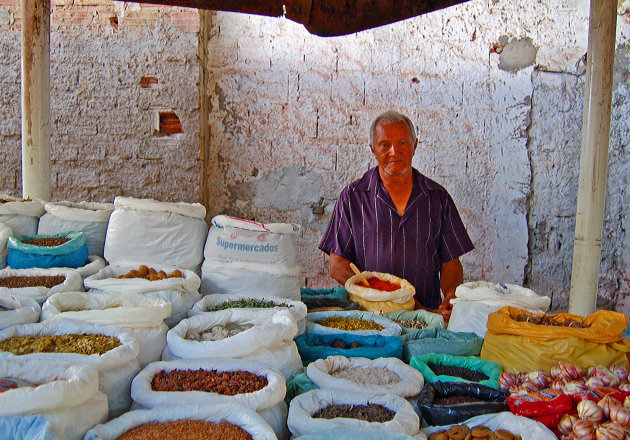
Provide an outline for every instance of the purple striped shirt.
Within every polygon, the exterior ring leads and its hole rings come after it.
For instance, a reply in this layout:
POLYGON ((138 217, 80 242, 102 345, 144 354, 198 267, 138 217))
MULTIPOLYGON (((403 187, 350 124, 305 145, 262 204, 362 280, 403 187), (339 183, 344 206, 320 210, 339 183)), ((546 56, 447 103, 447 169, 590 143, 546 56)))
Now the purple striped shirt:
POLYGON ((389 273, 405 279, 415 286, 417 299, 424 307, 437 308, 441 302, 439 279, 440 264, 459 257, 474 248, 451 197, 443 187, 414 169, 413 189, 401 218, 375 167, 366 172, 362 178, 352 183, 342 190, 319 248, 328 254, 335 253, 353 262, 363 270, 389 273))

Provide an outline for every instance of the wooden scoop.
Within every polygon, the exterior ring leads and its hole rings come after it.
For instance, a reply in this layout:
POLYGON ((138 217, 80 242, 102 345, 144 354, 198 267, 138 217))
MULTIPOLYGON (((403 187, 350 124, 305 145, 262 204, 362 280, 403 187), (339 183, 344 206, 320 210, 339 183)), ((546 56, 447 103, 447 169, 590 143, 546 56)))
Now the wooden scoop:
POLYGON ((368 281, 367 280, 362 274, 354 263, 350 262, 350 267, 354 272, 360 279, 365 285, 367 287, 369 287, 370 286, 368 281))

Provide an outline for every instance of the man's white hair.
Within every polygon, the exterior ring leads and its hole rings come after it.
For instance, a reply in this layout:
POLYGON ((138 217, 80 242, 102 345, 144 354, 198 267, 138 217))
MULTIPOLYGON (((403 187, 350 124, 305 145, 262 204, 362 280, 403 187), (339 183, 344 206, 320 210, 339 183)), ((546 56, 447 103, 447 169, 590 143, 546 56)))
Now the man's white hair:
POLYGON ((376 126, 380 123, 385 124, 391 124, 401 122, 405 122, 408 126, 412 136, 414 144, 417 136, 415 128, 411 120, 405 115, 397 111, 389 110, 377 116, 372 123, 370 128, 369 137, 369 144, 373 146, 374 137, 375 131, 376 126))

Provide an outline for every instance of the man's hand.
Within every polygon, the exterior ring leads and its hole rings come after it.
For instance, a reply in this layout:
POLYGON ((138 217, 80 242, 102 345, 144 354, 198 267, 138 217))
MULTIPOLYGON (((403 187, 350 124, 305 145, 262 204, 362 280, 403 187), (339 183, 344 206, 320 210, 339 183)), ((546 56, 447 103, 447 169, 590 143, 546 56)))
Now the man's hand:
POLYGON ((350 267, 351 262, 347 259, 339 255, 330 252, 330 273, 331 277, 337 281, 344 287, 346 281, 351 277, 354 276, 354 273, 350 267))

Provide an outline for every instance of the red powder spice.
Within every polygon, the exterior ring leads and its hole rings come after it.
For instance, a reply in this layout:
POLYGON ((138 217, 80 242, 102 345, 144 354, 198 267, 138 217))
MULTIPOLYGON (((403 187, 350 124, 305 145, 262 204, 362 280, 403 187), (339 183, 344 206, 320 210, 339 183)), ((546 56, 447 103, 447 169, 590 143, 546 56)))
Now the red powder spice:
POLYGON ((392 283, 388 281, 379 279, 377 276, 368 278, 369 287, 377 290, 390 292, 400 289, 400 284, 392 283))

